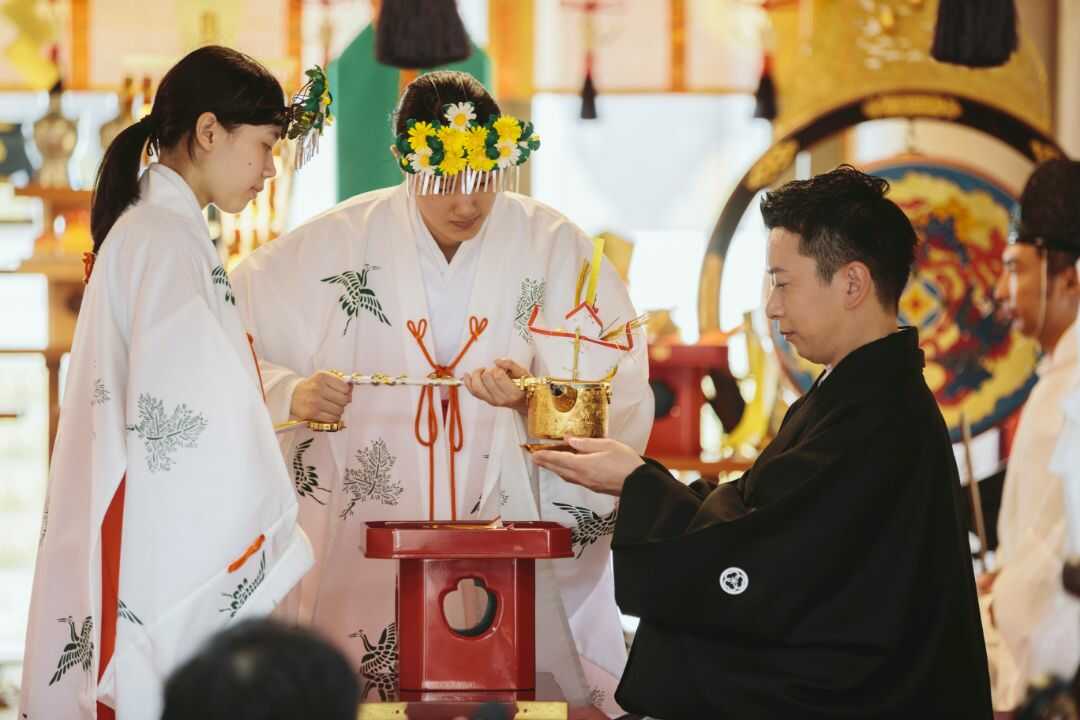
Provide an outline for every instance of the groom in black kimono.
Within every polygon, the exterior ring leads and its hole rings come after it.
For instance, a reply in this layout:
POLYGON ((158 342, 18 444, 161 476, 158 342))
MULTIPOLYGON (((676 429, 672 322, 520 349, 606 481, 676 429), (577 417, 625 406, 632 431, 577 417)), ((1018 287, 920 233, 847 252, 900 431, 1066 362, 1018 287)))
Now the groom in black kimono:
POLYGON ((769 234, 767 270, 773 284, 765 312, 803 357, 827 367, 812 388, 789 409, 777 436, 739 480, 716 487, 680 484, 664 467, 611 440, 569 440, 580 454, 549 452, 535 454, 535 462, 586 488, 622 497, 613 542, 617 601, 624 612, 642 618, 616 698, 627 711, 669 720, 688 718, 991 718, 989 679, 956 467, 946 425, 922 374, 923 357, 914 328, 897 328, 897 307, 914 258, 915 232, 901 209, 884 197, 888 183, 844 166, 809 180, 793 182, 765 196, 761 209, 769 234))

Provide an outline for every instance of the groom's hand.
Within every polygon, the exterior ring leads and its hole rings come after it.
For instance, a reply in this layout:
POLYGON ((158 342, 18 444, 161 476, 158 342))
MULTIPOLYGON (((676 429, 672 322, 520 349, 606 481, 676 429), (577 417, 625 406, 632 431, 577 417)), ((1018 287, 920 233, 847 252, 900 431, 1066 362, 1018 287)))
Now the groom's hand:
POLYGON ((551 471, 568 481, 598 493, 619 496, 627 477, 645 462, 632 448, 615 440, 567 437, 566 441, 577 453, 554 451, 538 451, 531 456, 534 463, 551 471))

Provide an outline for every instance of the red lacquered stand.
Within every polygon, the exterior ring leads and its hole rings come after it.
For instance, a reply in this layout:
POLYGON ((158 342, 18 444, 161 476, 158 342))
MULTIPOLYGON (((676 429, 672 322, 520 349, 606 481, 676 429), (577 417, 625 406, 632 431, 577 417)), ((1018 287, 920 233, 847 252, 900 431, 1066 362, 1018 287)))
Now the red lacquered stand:
POLYGON ((399 685, 403 699, 411 693, 452 692, 456 694, 529 691, 536 688, 535 653, 535 559, 573 557, 570 528, 551 522, 507 522, 497 528, 473 522, 367 522, 366 557, 398 560, 397 623, 399 646, 399 685), (494 601, 494 614, 480 633, 462 633, 450 627, 443 610, 444 598, 468 578, 479 581, 494 601))

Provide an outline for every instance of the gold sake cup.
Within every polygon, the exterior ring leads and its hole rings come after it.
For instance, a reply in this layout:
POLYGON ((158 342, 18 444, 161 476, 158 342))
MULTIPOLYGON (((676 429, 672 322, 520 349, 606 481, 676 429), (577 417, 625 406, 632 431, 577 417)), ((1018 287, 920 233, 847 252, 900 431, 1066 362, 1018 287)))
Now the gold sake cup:
POLYGON ((561 440, 568 436, 575 437, 602 438, 607 436, 609 407, 612 396, 611 383, 604 381, 582 381, 551 378, 522 378, 516 382, 526 392, 528 433, 533 437, 550 440, 561 440))

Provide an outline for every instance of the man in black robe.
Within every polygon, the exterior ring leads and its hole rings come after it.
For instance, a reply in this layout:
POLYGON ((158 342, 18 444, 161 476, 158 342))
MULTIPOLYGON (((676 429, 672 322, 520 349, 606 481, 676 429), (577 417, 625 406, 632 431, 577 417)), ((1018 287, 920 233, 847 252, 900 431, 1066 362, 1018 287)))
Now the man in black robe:
POLYGON ((623 611, 642 618, 616 698, 628 711, 666 720, 689 718, 991 718, 989 680, 957 471, 947 428, 922 374, 924 360, 914 328, 897 328, 897 304, 914 260, 915 234, 903 211, 884 197, 888 184, 846 166, 809 180, 793 182, 766 196, 761 208, 769 233, 768 270, 773 284, 765 312, 803 357, 827 367, 809 392, 790 407, 777 436, 740 480, 713 488, 699 482, 685 487, 662 466, 611 440, 569 440, 579 454, 548 452, 535 454, 536 463, 594 491, 621 496, 614 537, 616 599, 623 611))

